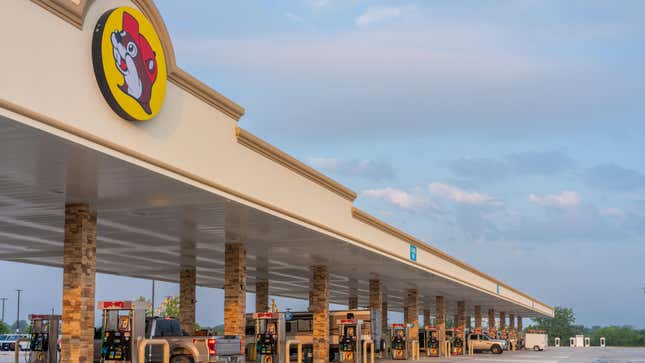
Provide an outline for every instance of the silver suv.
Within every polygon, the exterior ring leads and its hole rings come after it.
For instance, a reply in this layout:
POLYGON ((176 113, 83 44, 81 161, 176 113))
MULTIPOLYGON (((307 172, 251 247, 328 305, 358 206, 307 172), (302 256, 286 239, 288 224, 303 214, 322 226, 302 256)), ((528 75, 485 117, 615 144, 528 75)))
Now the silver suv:
POLYGON ((483 334, 470 334, 468 344, 471 344, 474 352, 489 351, 494 354, 502 354, 506 347, 506 340, 491 339, 487 335, 483 334))

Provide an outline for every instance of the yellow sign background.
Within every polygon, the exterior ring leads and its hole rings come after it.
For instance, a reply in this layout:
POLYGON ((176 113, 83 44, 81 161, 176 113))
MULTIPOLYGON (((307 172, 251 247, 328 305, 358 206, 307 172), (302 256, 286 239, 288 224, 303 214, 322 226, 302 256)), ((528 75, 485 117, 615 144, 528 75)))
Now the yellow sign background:
POLYGON ((129 7, 119 7, 111 11, 104 24, 101 39, 101 60, 107 86, 114 100, 123 111, 134 120, 145 121, 154 117, 160 110, 164 100, 166 91, 167 75, 166 61, 161 42, 153 26, 139 10, 129 7), (151 114, 147 114, 137 100, 124 92, 117 86, 124 84, 124 77, 118 69, 114 59, 111 35, 113 31, 123 31, 122 23, 124 11, 128 13, 138 21, 140 34, 144 36, 155 53, 155 58, 157 65, 157 77, 152 87, 150 103, 151 114))

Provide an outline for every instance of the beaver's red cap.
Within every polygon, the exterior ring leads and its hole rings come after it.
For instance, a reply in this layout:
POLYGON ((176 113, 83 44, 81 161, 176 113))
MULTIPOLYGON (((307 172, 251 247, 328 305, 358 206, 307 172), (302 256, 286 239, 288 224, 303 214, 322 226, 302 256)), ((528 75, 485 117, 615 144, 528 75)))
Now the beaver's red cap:
POLYGON ((123 30, 128 33, 133 37, 139 51, 145 67, 146 72, 152 84, 156 81, 157 73, 156 56, 149 43, 143 35, 139 33, 139 23, 132 15, 127 12, 123 12, 123 30))

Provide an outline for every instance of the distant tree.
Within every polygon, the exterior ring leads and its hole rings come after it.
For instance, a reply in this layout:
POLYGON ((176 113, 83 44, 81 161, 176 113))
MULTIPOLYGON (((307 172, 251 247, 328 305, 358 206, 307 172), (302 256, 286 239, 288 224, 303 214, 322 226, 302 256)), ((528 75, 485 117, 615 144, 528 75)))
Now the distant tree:
POLYGON ((0 322, 0 334, 5 334, 10 333, 10 327, 5 322, 1 321, 0 322))
POLYGON ((155 309, 155 315, 163 317, 179 317, 179 296, 170 296, 165 298, 163 302, 159 306, 159 307, 155 309))
POLYGON ((213 336, 214 335, 224 335, 224 325, 222 324, 223 325, 218 325, 212 328, 211 328, 213 336))
POLYGON ((591 335, 591 345, 599 345, 600 337, 605 337, 607 345, 616 346, 645 346, 645 336, 639 331, 630 326, 610 326, 597 329, 591 335))
POLYGON ((15 332, 18 331, 22 333, 24 333, 26 330, 29 324, 24 320, 20 320, 19 323, 15 322, 11 325, 10 330, 11 332, 15 332))
POLYGON ((549 338, 549 344, 553 346, 555 337, 560 337, 561 341, 564 344, 569 341, 569 338, 578 334, 583 334, 584 326, 574 326, 575 320, 575 316, 573 311, 571 308, 555 307, 555 313, 553 318, 534 318, 535 324, 528 327, 528 329, 538 329, 547 331, 549 338))

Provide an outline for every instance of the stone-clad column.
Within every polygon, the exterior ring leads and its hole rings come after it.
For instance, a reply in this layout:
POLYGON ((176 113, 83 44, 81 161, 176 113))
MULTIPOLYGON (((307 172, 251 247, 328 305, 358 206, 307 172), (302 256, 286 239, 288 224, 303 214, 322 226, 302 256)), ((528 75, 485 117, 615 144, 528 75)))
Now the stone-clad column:
POLYGON ((457 319, 456 326, 464 331, 466 323, 465 302, 466 301, 458 301, 457 304, 457 319))
POLYGON ((372 310, 377 310, 381 309, 382 305, 384 298, 383 300, 381 285, 380 281, 376 279, 369 280, 369 308, 372 310))
POLYGON ((511 339, 515 339, 516 336, 515 331, 515 318, 514 314, 509 314, 509 334, 511 339))
MULTIPOLYGON (((465 343, 465 339, 466 318, 465 305, 465 301, 458 301, 457 306, 457 326, 461 331, 457 334, 461 336, 463 342, 464 340, 465 343)), ((462 354, 465 354, 465 347, 462 351, 462 354)))
POLYGON ((497 332, 495 325, 495 313, 494 309, 489 309, 488 312, 488 335, 492 338, 496 338, 496 330, 497 332))
MULTIPOLYGON (((245 246, 241 243, 226 243, 225 248, 225 272, 224 295, 224 335, 239 335, 244 341, 245 333, 246 292, 246 279, 247 275, 246 262, 246 251, 245 246)), ((243 347, 245 342, 242 342, 243 347)))
POLYGON ((183 330, 193 336, 195 330, 196 288, 196 267, 185 267, 180 270, 180 295, 179 318, 182 329, 183 330))
POLYGON ((480 305, 476 305, 474 308, 475 312, 475 330, 480 329, 477 331, 481 331, 482 327, 482 320, 481 307, 480 305))
MULTIPOLYGON (((369 287, 370 287, 370 293, 369 306, 370 312, 380 312, 383 307, 383 293, 381 290, 381 281, 375 279, 371 279, 369 287)), ((385 339, 385 335, 381 332, 381 340, 377 340, 376 338, 371 338, 374 339, 374 348, 380 352, 382 339, 385 339)), ((379 326, 374 326, 373 329, 379 329, 379 326)), ((381 321, 384 319, 381 317, 381 321)))
POLYGON ((85 204, 71 204, 65 206, 63 291, 60 363, 91 363, 93 359, 95 311, 96 241, 96 213, 85 204))
POLYGON ((386 335, 388 327, 388 305, 387 301, 384 297, 383 299, 381 312, 382 322, 382 326, 383 338, 385 339, 389 338, 386 335))
POLYGON ((348 309, 351 310, 357 310, 358 308, 358 296, 353 295, 348 297, 348 309))
POLYGON ((431 322, 431 313, 430 309, 426 307, 426 308, 423 309, 423 327, 432 325, 431 322))
POLYGON ((506 337, 506 316, 505 312, 500 312, 499 315, 499 327, 500 335, 504 340, 506 337))
POLYGON ((444 296, 436 296, 436 303, 435 301, 436 309, 435 313, 436 317, 436 325, 439 330, 439 334, 440 354, 443 354, 443 345, 445 341, 445 315, 444 296))
POLYGON ((327 266, 322 265, 312 266, 313 281, 312 288, 312 298, 313 326, 313 363, 325 363, 329 361, 329 274, 327 266))
POLYGON ((405 323, 414 325, 409 331, 410 336, 410 340, 418 340, 419 322, 418 298, 418 294, 417 289, 408 289, 407 294, 407 301, 406 310, 407 314, 405 323))
POLYGON ((523 332, 523 321, 522 317, 518 316, 517 319, 517 330, 519 335, 522 336, 523 332))
POLYGON ((256 281, 255 288, 256 305, 255 310, 257 312, 265 312, 269 311, 269 281, 266 279, 259 279, 256 281))

